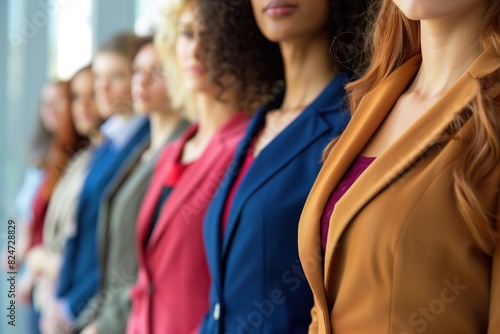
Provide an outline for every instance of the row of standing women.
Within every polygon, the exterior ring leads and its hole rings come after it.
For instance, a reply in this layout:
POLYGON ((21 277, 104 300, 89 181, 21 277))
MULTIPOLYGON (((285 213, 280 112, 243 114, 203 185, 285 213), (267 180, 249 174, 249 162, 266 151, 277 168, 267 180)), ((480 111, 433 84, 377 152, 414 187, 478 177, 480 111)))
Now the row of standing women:
POLYGON ((78 82, 94 75, 93 88, 100 116, 106 120, 98 132, 80 132, 90 138, 90 144, 74 157, 55 187, 45 216, 43 240, 31 247, 26 259, 32 274, 33 295, 44 300, 40 322, 43 333, 320 333, 500 333, 500 254, 498 225, 500 205, 500 3, 493 0, 432 1, 382 0, 375 3, 361 0, 228 1, 170 0, 164 22, 154 41, 126 36, 117 37, 99 50, 90 69, 78 73, 70 84, 74 96, 79 97, 78 82), (50 268, 37 268, 42 256, 50 268), (196 121, 190 126, 184 116, 196 121))

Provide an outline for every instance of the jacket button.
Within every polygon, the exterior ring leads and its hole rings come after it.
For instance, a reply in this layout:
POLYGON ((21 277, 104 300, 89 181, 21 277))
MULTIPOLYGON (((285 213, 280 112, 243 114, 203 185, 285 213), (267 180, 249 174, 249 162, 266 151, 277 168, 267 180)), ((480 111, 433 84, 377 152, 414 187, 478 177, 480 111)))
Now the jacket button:
POLYGON ((214 306, 213 316, 214 320, 219 320, 220 316, 220 303, 216 303, 214 306))

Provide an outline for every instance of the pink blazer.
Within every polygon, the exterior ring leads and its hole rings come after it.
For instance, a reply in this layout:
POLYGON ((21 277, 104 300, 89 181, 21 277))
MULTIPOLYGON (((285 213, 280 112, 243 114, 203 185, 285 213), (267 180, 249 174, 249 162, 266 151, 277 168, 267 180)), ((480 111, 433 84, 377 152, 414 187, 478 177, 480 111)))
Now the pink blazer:
POLYGON ((224 175, 231 161, 237 146, 245 131, 249 118, 240 112, 224 125, 216 134, 202 156, 191 165, 181 177, 161 209, 156 225, 148 241, 146 239, 157 203, 160 197, 166 176, 172 163, 181 155, 185 143, 197 130, 197 125, 191 126, 180 139, 165 148, 154 170, 150 185, 147 191, 139 213, 137 227, 137 239, 139 268, 137 281, 131 291, 132 307, 127 328, 127 334, 195 333, 209 305, 208 297, 210 280, 204 249, 202 234, 202 225, 204 214, 224 175))

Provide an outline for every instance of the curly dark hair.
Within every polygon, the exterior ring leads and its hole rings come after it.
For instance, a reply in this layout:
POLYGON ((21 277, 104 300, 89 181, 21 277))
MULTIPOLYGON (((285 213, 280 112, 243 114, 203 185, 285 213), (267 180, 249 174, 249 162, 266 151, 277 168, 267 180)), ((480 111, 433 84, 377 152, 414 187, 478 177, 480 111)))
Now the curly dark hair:
POLYGON ((339 70, 347 71, 353 73, 357 77, 363 74, 366 67, 365 44, 366 31, 370 22, 374 18, 369 18, 370 10, 372 4, 370 0, 330 0, 330 13, 328 25, 328 37, 332 42, 330 52, 339 70))
MULTIPOLYGON (((220 88, 220 96, 228 86, 222 83, 221 79, 226 73, 231 75, 236 79, 232 83, 243 93, 242 100, 243 107, 250 108, 264 103, 274 96, 278 90, 283 87, 284 74, 283 63, 278 44, 268 41, 260 31, 254 16, 250 0, 197 0, 196 2, 200 16, 208 32, 202 41, 207 63, 212 70, 212 78, 220 88)), ((330 0, 330 16, 327 24, 329 40, 333 42, 330 51, 332 58, 332 64, 338 70, 359 74, 363 73, 363 62, 364 38, 368 20, 365 15, 370 5, 370 0, 330 0)))
POLYGON ((196 3, 199 16, 206 28, 207 33, 201 41, 205 56, 205 60, 212 72, 212 78, 220 88, 219 96, 230 86, 234 85, 241 94, 240 99, 242 108, 251 111, 269 101, 283 87, 284 74, 283 63, 278 43, 271 42, 264 37, 257 26, 249 0, 197 0, 196 3), (224 75, 229 75, 235 79, 229 84, 223 84, 221 79, 224 75))

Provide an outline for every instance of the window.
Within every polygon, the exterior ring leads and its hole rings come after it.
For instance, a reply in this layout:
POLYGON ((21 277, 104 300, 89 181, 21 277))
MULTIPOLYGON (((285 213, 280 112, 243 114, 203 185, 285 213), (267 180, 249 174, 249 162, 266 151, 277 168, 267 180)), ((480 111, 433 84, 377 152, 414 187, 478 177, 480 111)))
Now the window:
POLYGON ((155 28, 158 21, 161 17, 162 6, 163 6, 166 0, 136 0, 136 18, 135 25, 134 29, 136 34, 141 35, 145 35, 152 34, 155 28))
POLYGON ((55 14, 49 28, 49 76, 59 78, 64 80, 69 78, 80 68, 90 63, 92 55, 92 0, 50 0, 54 7, 55 14))

